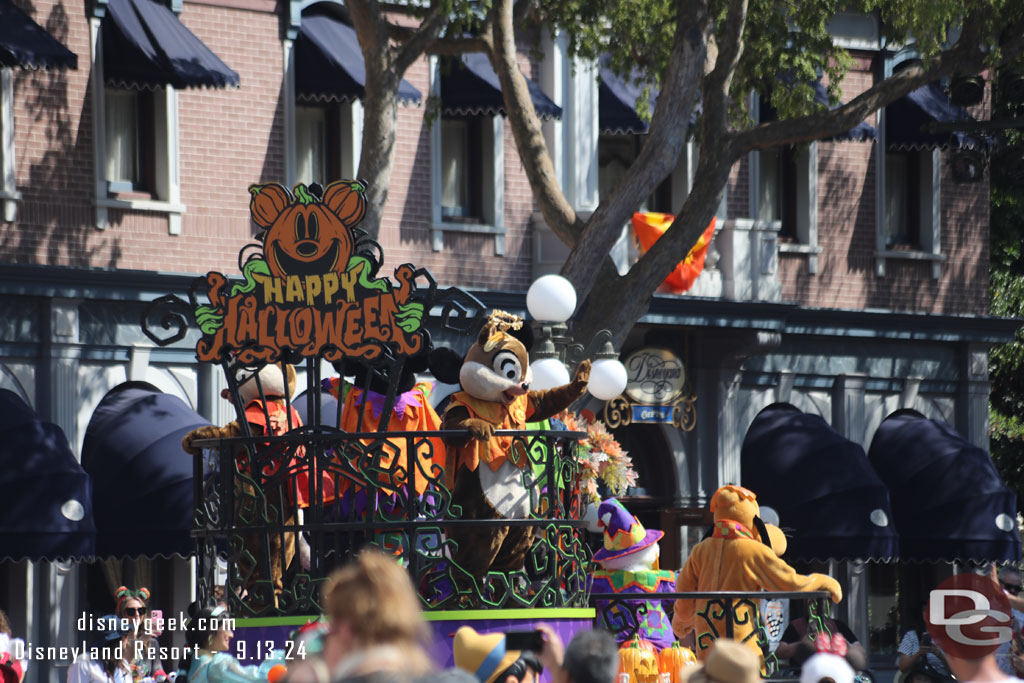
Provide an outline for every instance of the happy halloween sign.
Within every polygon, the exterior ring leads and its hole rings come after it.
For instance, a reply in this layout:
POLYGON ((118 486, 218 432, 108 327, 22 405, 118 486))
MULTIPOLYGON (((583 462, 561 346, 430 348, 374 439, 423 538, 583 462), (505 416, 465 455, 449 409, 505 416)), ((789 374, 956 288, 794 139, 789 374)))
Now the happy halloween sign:
POLYGON ((360 240, 353 229, 366 213, 365 187, 357 181, 336 181, 323 188, 298 184, 293 192, 277 183, 250 185, 250 213, 259 229, 260 252, 250 254, 242 267, 243 282, 230 282, 222 273, 208 272, 204 284, 210 304, 196 305, 194 313, 203 335, 196 347, 199 361, 218 361, 227 353, 237 352, 239 362, 276 361, 286 349, 307 357, 322 355, 328 362, 346 358, 376 359, 388 347, 398 356, 416 355, 425 346, 421 327, 425 304, 415 298, 417 270, 406 263, 395 270, 396 287, 385 277, 377 277, 379 251, 370 240, 360 240))

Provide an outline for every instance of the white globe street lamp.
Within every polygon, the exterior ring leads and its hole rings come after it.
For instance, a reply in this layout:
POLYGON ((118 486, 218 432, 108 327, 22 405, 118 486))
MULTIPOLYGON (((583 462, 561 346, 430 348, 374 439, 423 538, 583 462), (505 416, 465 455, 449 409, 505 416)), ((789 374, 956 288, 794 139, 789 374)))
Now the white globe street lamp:
POLYGON ((551 389, 570 383, 570 376, 563 362, 555 357, 537 358, 530 366, 533 374, 533 381, 530 389, 541 391, 551 389))
POLYGON ((545 275, 533 282, 527 293, 527 307, 530 314, 541 325, 541 339, 531 364, 533 375, 532 388, 543 390, 565 385, 571 380, 565 363, 595 355, 595 361, 592 367, 588 390, 597 399, 607 401, 619 396, 624 390, 627 382, 627 374, 611 342, 612 336, 608 330, 600 330, 586 349, 580 344, 574 344, 565 334, 567 321, 575 310, 577 302, 576 292, 568 280, 558 275, 545 275), (600 350, 594 354, 591 348, 600 350))
POLYGON ((564 277, 557 275, 544 275, 532 283, 527 293, 527 307, 532 317, 536 320, 542 322, 564 323, 570 318, 575 310, 577 301, 576 293, 571 283, 564 277))
POLYGON ((593 364, 587 390, 596 398, 603 401, 608 401, 617 397, 625 390, 628 379, 626 368, 616 357, 610 358, 598 358, 593 364))

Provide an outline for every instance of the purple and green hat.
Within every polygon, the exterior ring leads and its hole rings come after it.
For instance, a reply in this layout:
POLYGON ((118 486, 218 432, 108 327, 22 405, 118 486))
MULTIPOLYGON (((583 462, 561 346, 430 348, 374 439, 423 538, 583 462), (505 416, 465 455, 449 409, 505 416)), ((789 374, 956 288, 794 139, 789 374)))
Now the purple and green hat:
POLYGON ((601 562, 631 554, 657 543, 665 535, 659 530, 646 530, 636 517, 631 514, 617 499, 613 498, 601 502, 598 511, 598 524, 604 531, 604 547, 594 555, 594 561, 601 562))

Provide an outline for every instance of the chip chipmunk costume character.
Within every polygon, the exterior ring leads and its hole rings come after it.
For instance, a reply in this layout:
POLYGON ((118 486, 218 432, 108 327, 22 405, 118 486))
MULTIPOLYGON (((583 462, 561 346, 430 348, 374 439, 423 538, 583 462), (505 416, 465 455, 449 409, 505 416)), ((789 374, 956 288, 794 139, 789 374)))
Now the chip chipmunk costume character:
MULTIPOLYGON (((841 587, 833 578, 822 574, 800 575, 780 557, 784 548, 774 548, 784 538, 780 529, 760 521, 760 510, 754 493, 740 486, 726 485, 717 490, 711 499, 710 506, 714 519, 713 535, 694 546, 676 581, 676 591, 828 591, 836 604, 842 599, 841 587)), ((706 657, 715 639, 725 636, 725 618, 714 616, 707 600, 678 599, 674 607, 673 630, 681 640, 694 631, 696 654, 701 661, 706 657)), ((762 656, 757 640, 753 605, 737 600, 732 602, 735 615, 733 637, 762 656)))
MULTIPOLYGON (((612 498, 601 502, 598 511, 598 524, 603 530, 603 547, 596 552, 593 559, 601 567, 594 572, 591 591, 595 593, 638 594, 672 593, 675 589, 675 572, 658 569, 659 551, 658 541, 665 535, 659 530, 648 530, 616 499, 612 498)), ((675 640, 669 619, 660 600, 647 601, 647 610, 641 619, 636 633, 660 650, 671 646, 675 640)), ((621 643, 629 639, 630 634, 621 627, 633 624, 633 618, 618 606, 610 606, 597 604, 598 615, 604 626, 616 635, 616 640, 621 643)))
MULTIPOLYGON (((493 311, 463 360, 459 375, 462 390, 453 395, 443 417, 443 430, 469 431, 469 436, 445 437, 449 450, 449 476, 453 476, 452 501, 462 507, 462 519, 528 518, 531 513, 531 493, 524 484, 523 469, 529 467, 529 459, 521 443, 511 437, 494 435, 494 430, 521 430, 527 422, 550 418, 571 405, 585 393, 590 373, 590 360, 582 361, 569 384, 545 391, 531 391, 532 374, 525 345, 508 332, 523 326, 521 318, 501 311, 493 311)), ((459 545, 451 560, 479 583, 490 570, 511 571, 522 569, 533 540, 534 528, 529 526, 474 528, 466 526, 448 529, 448 536, 459 545)))

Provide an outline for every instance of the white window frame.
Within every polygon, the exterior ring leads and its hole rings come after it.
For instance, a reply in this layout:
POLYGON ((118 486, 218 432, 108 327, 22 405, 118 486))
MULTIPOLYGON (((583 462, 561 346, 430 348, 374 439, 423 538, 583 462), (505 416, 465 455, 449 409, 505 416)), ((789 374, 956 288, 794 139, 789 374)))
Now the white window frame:
MULTIPOLYGON (((875 252, 876 276, 884 277, 886 273, 886 261, 890 259, 931 262, 931 276, 936 280, 941 277, 942 263, 948 258, 941 251, 941 171, 942 149, 936 148, 921 151, 920 166, 919 249, 903 250, 892 250, 887 247, 886 210, 886 160, 888 148, 886 130, 886 108, 878 110, 876 168, 876 248, 875 252)), ((916 56, 915 52, 909 51, 885 60, 884 75, 886 79, 892 75, 894 66, 901 61, 916 56)))
POLYGON ((13 102, 13 74, 11 68, 0 68, 0 163, 0 202, 3 208, 0 216, 4 222, 14 222, 17 217, 17 207, 22 197, 17 190, 16 180, 14 123, 13 102))
MULTIPOLYGON (((464 233, 493 235, 495 256, 505 256, 507 231, 504 223, 504 118, 499 115, 481 117, 482 139, 482 224, 446 222, 442 216, 441 205, 441 125, 436 120, 430 131, 431 146, 432 194, 432 248, 436 253, 444 250, 444 233, 464 233)), ((440 103, 440 60, 433 55, 430 59, 430 96, 440 103)))
MULTIPOLYGON (((818 239, 818 142, 813 142, 798 151, 796 161, 797 168, 796 189, 796 227, 795 242, 778 242, 779 253, 801 255, 807 258, 808 264, 807 273, 815 276, 819 269, 819 256, 822 252, 818 239)), ((759 220, 763 198, 760 191, 761 169, 761 153, 755 150, 749 153, 749 215, 755 223, 766 223, 759 220)), ((755 93, 751 98, 751 115, 755 122, 760 122, 759 96, 755 93)), ((777 233, 781 228, 781 221, 771 221, 773 230, 777 233)))
POLYGON ((168 234, 181 235, 181 218, 187 207, 181 203, 178 150, 179 144, 177 91, 169 85, 154 91, 154 163, 155 169, 154 186, 155 197, 150 199, 111 198, 106 177, 105 84, 101 30, 102 16, 94 16, 90 19, 92 56, 91 82, 93 113, 94 188, 95 226, 102 230, 108 228, 108 209, 116 209, 155 212, 166 214, 168 219, 168 234))

